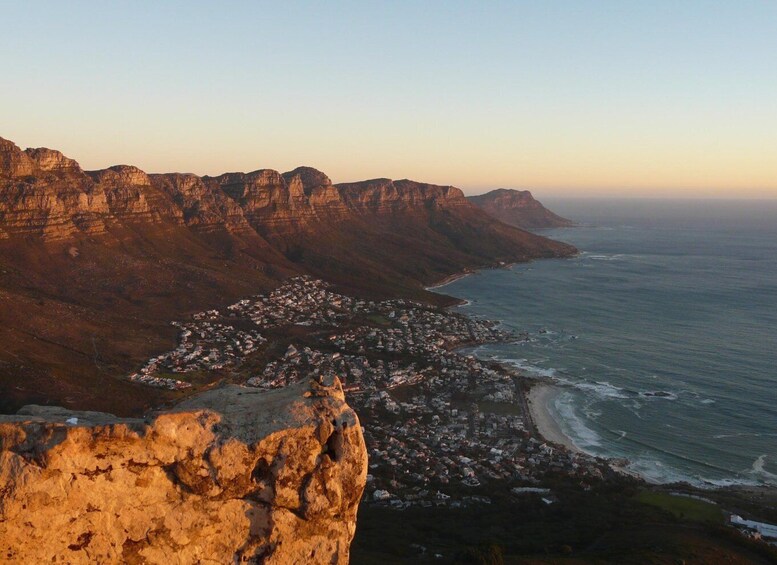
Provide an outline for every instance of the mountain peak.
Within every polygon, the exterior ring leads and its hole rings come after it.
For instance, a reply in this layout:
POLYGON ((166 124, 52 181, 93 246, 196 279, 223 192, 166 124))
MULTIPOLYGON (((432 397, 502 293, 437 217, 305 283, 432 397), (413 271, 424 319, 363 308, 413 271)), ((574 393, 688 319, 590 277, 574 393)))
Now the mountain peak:
POLYGON ((128 185, 131 186, 147 186, 151 185, 151 181, 148 175, 143 171, 137 167, 132 165, 114 165, 107 169, 95 171, 91 171, 87 173, 98 182, 104 183, 128 185))
POLYGON ((35 170, 35 164, 32 159, 13 142, 4 138, 0 138, 0 177, 5 176, 13 178, 27 176, 33 174, 35 170))
POLYGON ((297 194, 310 196, 315 189, 323 187, 331 187, 332 183, 328 176, 322 172, 314 168, 305 166, 300 166, 291 171, 286 172, 281 175, 288 185, 291 192, 297 194))
POLYGON ((81 171, 80 165, 74 160, 66 157, 59 151, 46 148, 29 148, 24 151, 36 164, 42 171, 55 171, 64 172, 66 171, 77 172, 81 171))

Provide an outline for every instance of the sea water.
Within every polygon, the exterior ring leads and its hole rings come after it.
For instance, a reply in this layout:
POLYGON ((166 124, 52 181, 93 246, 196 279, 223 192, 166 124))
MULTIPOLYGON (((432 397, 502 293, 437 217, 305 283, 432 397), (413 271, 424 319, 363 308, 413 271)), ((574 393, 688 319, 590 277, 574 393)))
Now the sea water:
POLYGON ((543 235, 572 243, 581 250, 578 257, 519 264, 507 269, 484 270, 445 286, 439 291, 469 300, 462 313, 497 320, 525 337, 512 343, 481 346, 476 355, 511 363, 531 375, 551 377, 561 388, 550 407, 562 430, 581 449, 594 455, 628 458, 631 469, 656 482, 688 481, 698 485, 777 484, 777 201, 648 201, 565 200, 552 202, 551 209, 579 223, 579 227, 545 231, 543 235))

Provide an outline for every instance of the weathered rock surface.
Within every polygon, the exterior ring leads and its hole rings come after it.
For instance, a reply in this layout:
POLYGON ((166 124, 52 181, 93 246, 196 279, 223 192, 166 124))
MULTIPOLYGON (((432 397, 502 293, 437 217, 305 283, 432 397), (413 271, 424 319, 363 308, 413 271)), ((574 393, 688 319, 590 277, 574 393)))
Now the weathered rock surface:
POLYGON ((366 481, 367 455, 357 415, 346 405, 339 381, 325 386, 312 381, 269 392, 232 385, 212 390, 147 419, 122 419, 100 412, 74 412, 60 408, 27 406, 14 416, 0 416, 0 562, 45 563, 346 563, 355 529, 357 507, 366 481))
POLYGON ((563 227, 573 226, 573 222, 557 215, 546 208, 527 190, 497 189, 481 195, 469 197, 470 201, 488 213, 505 223, 526 229, 563 227))
MULTIPOLYGON (((0 138, 0 228, 8 235, 37 235, 49 240, 68 239, 80 232, 99 234, 116 227, 142 223, 169 226, 183 225, 208 231, 223 230, 232 233, 252 233, 263 238, 285 237, 340 221, 358 221, 366 216, 422 215, 431 210, 463 210, 470 215, 477 212, 458 188, 420 183, 408 180, 379 179, 334 185, 324 173, 310 167, 301 167, 286 173, 263 169, 247 173, 227 173, 213 178, 179 173, 149 175, 134 166, 120 165, 97 171, 82 171, 78 163, 57 151, 43 148, 22 150, 11 142, 0 138)), ((542 208, 527 191, 528 198, 509 206, 527 211, 542 208)))

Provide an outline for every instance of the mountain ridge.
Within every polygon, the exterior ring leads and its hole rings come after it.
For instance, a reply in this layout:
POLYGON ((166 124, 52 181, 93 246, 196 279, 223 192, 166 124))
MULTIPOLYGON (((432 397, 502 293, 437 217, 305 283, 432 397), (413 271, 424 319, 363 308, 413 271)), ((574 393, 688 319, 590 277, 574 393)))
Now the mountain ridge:
POLYGON ((30 148, 23 151, 10 141, 0 138, 0 179, 4 180, 3 214, 1 223, 6 235, 38 235, 46 239, 65 239, 79 232, 94 234, 107 232, 112 222, 132 221, 136 219, 199 228, 221 226, 228 230, 246 231, 252 227, 258 232, 270 225, 336 218, 351 212, 396 212, 403 205, 435 205, 438 199, 453 205, 464 205, 465 199, 461 191, 453 186, 444 187, 407 180, 375 179, 334 185, 324 173, 311 167, 302 167, 283 173, 270 169, 258 169, 247 173, 230 172, 215 176, 199 176, 192 173, 147 173, 132 165, 114 165, 104 169, 84 171, 75 160, 65 157, 61 152, 46 148, 30 148), (14 188, 17 199, 8 206, 8 196, 14 188))
POLYGON ((52 149, 22 149, 0 138, 0 343, 0 412, 14 411, 25 404, 60 404, 68 408, 96 410, 123 415, 136 414, 176 398, 165 391, 150 391, 121 379, 157 352, 168 350, 177 335, 168 322, 275 288, 288 277, 306 273, 330 282, 346 293, 377 298, 405 297, 440 305, 453 304, 455 299, 423 290, 426 286, 463 270, 546 257, 563 257, 577 252, 573 247, 501 223, 470 203, 459 189, 404 180, 377 179, 336 185, 323 173, 307 166, 283 173, 269 169, 202 177, 188 173, 147 173, 131 165, 117 165, 97 171, 83 171, 77 162, 52 149))

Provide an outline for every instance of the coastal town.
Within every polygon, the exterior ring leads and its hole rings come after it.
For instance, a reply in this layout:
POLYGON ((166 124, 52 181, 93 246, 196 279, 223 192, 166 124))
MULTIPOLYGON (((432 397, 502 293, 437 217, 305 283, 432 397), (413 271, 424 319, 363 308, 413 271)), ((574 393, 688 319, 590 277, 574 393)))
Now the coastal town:
MULTIPOLYGON (((356 298, 336 292, 329 284, 306 275, 290 279, 271 292, 243 299, 222 309, 197 312, 188 321, 171 323, 178 331, 177 347, 153 357, 128 379, 150 386, 180 390, 193 388, 192 375, 211 375, 210 383, 224 380, 268 390, 283 387, 306 377, 324 383, 339 382, 360 419, 369 456, 367 482, 362 504, 401 511, 410 508, 488 506, 495 495, 518 500, 533 496, 548 506, 558 501, 554 486, 560 482, 588 489, 605 480, 632 481, 619 461, 592 457, 570 447, 548 442, 537 430, 527 399, 536 381, 501 363, 479 359, 466 351, 479 344, 527 339, 502 329, 495 323, 404 299, 378 301, 356 298)), ((772 525, 737 518, 729 523, 753 539, 773 536, 772 525)))
POLYGON ((607 462, 546 443, 535 430, 525 399, 529 380, 513 370, 460 352, 463 347, 490 342, 523 339, 488 321, 470 318, 450 311, 407 300, 374 301, 350 297, 333 291, 327 283, 307 276, 293 278, 270 293, 243 299, 220 311, 210 310, 195 314, 189 322, 173 322, 180 332, 177 348, 152 358, 129 379, 149 385, 174 389, 190 388, 186 373, 207 371, 229 376, 250 386, 268 389, 282 387, 305 377, 327 382, 340 381, 349 401, 361 418, 370 459, 364 503, 401 509, 413 506, 455 506, 490 503, 489 497, 482 494, 486 486, 501 485, 515 496, 540 495, 550 505, 554 494, 541 486, 545 477, 562 474, 584 484, 613 472, 607 462), (280 353, 257 370, 243 370, 248 358, 267 347, 270 332, 280 353), (294 336, 278 340, 282 328, 295 328, 294 336))

